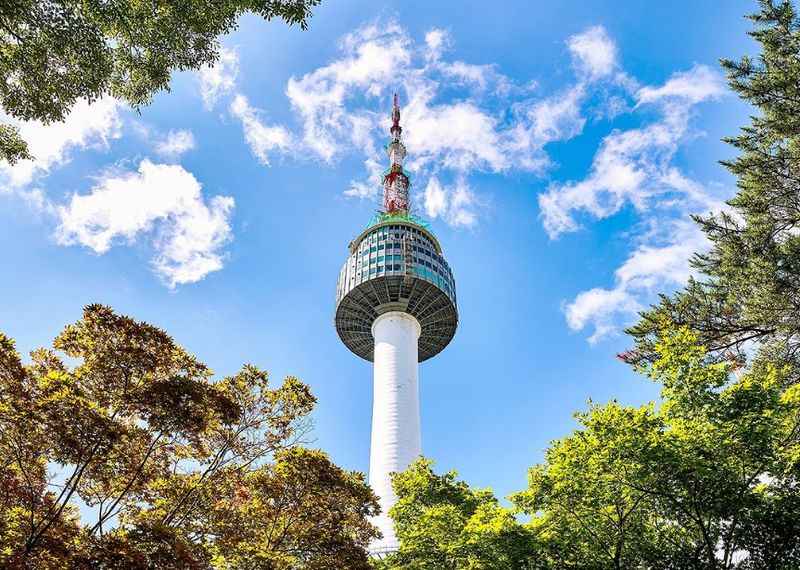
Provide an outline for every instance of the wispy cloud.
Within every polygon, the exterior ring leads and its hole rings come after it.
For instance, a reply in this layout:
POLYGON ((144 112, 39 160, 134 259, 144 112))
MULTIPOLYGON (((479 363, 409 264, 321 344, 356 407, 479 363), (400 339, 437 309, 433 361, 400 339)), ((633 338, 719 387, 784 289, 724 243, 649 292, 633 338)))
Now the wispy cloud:
MULTIPOLYGON (((720 198, 675 166, 676 150, 691 137, 690 121, 696 106, 723 94, 721 76, 702 64, 674 75, 660 85, 643 85, 624 71, 616 43, 602 26, 592 26, 564 40, 564 57, 572 60, 573 76, 551 93, 542 93, 534 81, 518 82, 507 76, 492 62, 467 62, 453 56, 457 45, 447 30, 434 28, 417 40, 396 22, 388 21, 361 26, 340 40, 338 55, 324 65, 288 79, 285 92, 293 118, 282 123, 269 120, 269 110, 250 101, 238 84, 239 58, 235 49, 223 48, 218 62, 197 72, 200 94, 207 109, 222 108, 241 125, 243 137, 254 157, 267 167, 280 155, 332 163, 343 157, 359 156, 365 173, 341 189, 347 197, 373 200, 380 191, 379 178, 387 162, 382 150, 388 128, 388 104, 392 92, 399 91, 403 100, 403 128, 420 210, 455 227, 470 228, 481 222, 488 201, 469 180, 478 173, 524 174, 538 181, 556 168, 550 144, 580 137, 588 121, 611 120, 625 112, 643 118, 637 127, 611 131, 601 141, 586 177, 572 181, 553 181, 539 197, 542 224, 552 239, 580 229, 586 222, 611 216, 630 203, 640 214, 642 226, 654 226, 655 211, 663 218, 660 228, 632 241, 630 258, 616 271, 614 284, 582 292, 564 306, 568 325, 576 331, 594 325, 593 341, 613 331, 619 319, 636 310, 655 287, 686 279, 688 248, 702 247, 702 240, 679 222, 688 213, 720 208, 720 198)), ((136 171, 102 175, 88 194, 74 194, 68 204, 54 204, 43 189, 30 187, 52 169, 69 161, 72 151, 106 144, 121 134, 120 106, 115 100, 103 99, 90 106, 81 101, 63 125, 20 124, 37 159, 0 167, 0 189, 16 191, 37 208, 58 215, 60 243, 84 245, 100 254, 116 244, 148 239, 154 248, 154 267, 170 286, 195 281, 223 266, 224 244, 231 238, 230 221, 234 201, 228 197, 205 198, 194 175, 180 167, 143 160, 136 171)), ((163 159, 178 158, 197 145, 189 130, 175 130, 151 138, 152 150, 163 159)))
POLYGON ((580 73, 586 74, 591 79, 595 79, 612 74, 618 66, 616 45, 602 26, 594 26, 567 39, 567 45, 574 59, 574 64, 580 73))
POLYGON ((232 115, 241 121, 246 141, 253 153, 263 165, 269 165, 269 153, 276 149, 286 152, 292 145, 292 136, 287 129, 281 126, 269 126, 259 116, 259 111, 251 106, 245 96, 237 94, 230 106, 230 111, 232 115))
POLYGON ((663 85, 658 87, 646 86, 638 90, 637 97, 639 105, 670 100, 680 105, 694 104, 717 97, 724 93, 725 87, 721 75, 704 65, 696 65, 691 69, 685 72, 676 73, 663 85))
POLYGON ((384 160, 376 152, 388 126, 385 108, 391 91, 404 88, 403 122, 411 169, 426 177, 432 174, 431 168, 448 170, 458 177, 476 171, 504 172, 514 169, 540 171, 548 164, 541 151, 546 143, 576 136, 583 126, 579 105, 584 91, 578 86, 550 99, 533 97, 530 85, 518 86, 490 65, 446 60, 444 54, 453 42, 445 30, 435 29, 426 33, 424 45, 418 46, 402 27, 395 23, 383 26, 371 25, 349 34, 342 43, 342 57, 287 83, 287 96, 302 120, 304 144, 326 162, 351 149, 363 151, 371 161, 384 160), (461 92, 442 97, 443 92, 456 86, 461 92), (510 107, 514 109, 512 118, 506 117, 502 110, 510 107))
POLYGON ((593 325, 592 343, 617 330, 619 321, 641 309, 643 301, 659 287, 676 285, 687 279, 689 254, 705 246, 702 237, 686 219, 686 214, 720 207, 719 198, 674 166, 676 151, 691 136, 690 121, 695 105, 719 97, 724 91, 721 76, 702 64, 673 76, 661 86, 643 86, 623 70, 616 43, 602 26, 594 26, 564 40, 576 74, 573 81, 552 94, 540 94, 533 84, 521 85, 500 73, 495 65, 470 63, 448 57, 455 44, 446 30, 430 29, 420 45, 398 24, 366 26, 348 35, 341 44, 341 57, 288 83, 287 96, 301 120, 302 133, 297 142, 326 163, 350 151, 363 152, 368 179, 352 181, 345 195, 373 200, 378 190, 376 182, 385 160, 380 151, 388 117, 380 110, 399 84, 404 92, 403 122, 410 169, 422 183, 421 203, 426 215, 457 227, 472 227, 480 221, 485 201, 470 188, 469 179, 475 172, 545 174, 554 166, 546 145, 580 136, 588 120, 613 119, 621 113, 655 110, 658 118, 635 128, 613 131, 602 140, 586 178, 573 182, 554 182, 538 197, 543 225, 551 238, 580 229, 582 220, 607 218, 629 203, 643 215, 645 226, 652 211, 674 208, 663 229, 633 243, 630 257, 617 273, 614 287, 586 290, 564 306, 568 325, 576 331, 593 325))
POLYGON ((179 157, 183 154, 195 148, 196 144, 193 134, 190 130, 171 130, 164 136, 155 142, 155 151, 159 154, 166 157, 175 158, 179 157))
POLYGON ((627 315, 634 314, 642 308, 633 295, 623 288, 606 289, 600 288, 592 288, 577 295, 573 301, 564 308, 568 326, 573 330, 581 330, 590 323, 594 323, 594 331, 588 340, 593 344, 617 329, 615 320, 620 314, 627 315))
POLYGON ((351 144, 359 146, 369 145, 367 134, 377 121, 373 115, 362 108, 354 108, 345 104, 355 95, 380 96, 389 85, 397 86, 403 71, 410 63, 412 56, 410 40, 399 25, 392 23, 388 25, 372 25, 361 28, 344 37, 341 43, 342 57, 329 64, 316 69, 298 78, 294 77, 289 79, 286 90, 287 97, 302 122, 302 136, 305 146, 325 161, 330 161, 351 144))
POLYGON ((644 127, 613 132, 604 138, 594 158, 589 175, 581 181, 562 184, 553 184, 539 199, 544 226, 551 238, 581 228, 576 214, 586 213, 595 218, 605 218, 618 212, 628 202, 641 211, 649 209, 653 200, 675 192, 685 193, 691 198, 704 198, 704 194, 686 193, 687 187, 671 163, 679 145, 686 136, 692 107, 702 101, 720 96, 724 92, 720 76, 704 66, 696 66, 689 72, 677 74, 660 88, 644 88, 639 91, 637 105, 653 104, 659 106, 660 119, 644 127))
POLYGON ((239 59, 237 51, 232 48, 223 47, 220 51, 220 56, 217 62, 211 66, 205 66, 199 70, 198 75, 200 93, 205 106, 209 110, 213 109, 219 99, 224 95, 231 92, 235 87, 239 69, 239 59))
MULTIPOLYGON (((18 123, 21 132, 28 142, 34 158, 14 165, 0 164, 0 190, 12 191, 36 210, 56 220, 55 241, 61 245, 82 245, 101 255, 118 244, 129 245, 147 239, 154 251, 153 268, 171 289, 180 284, 195 282, 223 266, 223 247, 232 236, 229 222, 234 203, 231 197, 218 196, 207 200, 203 197, 200 184, 191 173, 178 165, 156 164, 145 158, 135 172, 108 170, 95 177, 96 183, 87 194, 74 193, 65 203, 53 197, 40 182, 53 170, 68 163, 75 151, 95 147, 107 149, 112 140, 120 138, 123 132, 122 104, 112 98, 105 98, 90 104, 82 100, 76 104, 64 122, 45 125, 35 121, 18 123)), ((177 158, 197 145, 190 130, 171 130, 164 134, 155 133, 146 126, 138 125, 141 133, 151 144, 154 152, 166 158, 177 158)))
POLYGON ((567 324, 572 330, 579 331, 591 326, 594 330, 588 339, 590 343, 595 343, 606 336, 616 333, 621 325, 633 319, 645 306, 645 301, 653 298, 658 292, 685 284, 691 273, 689 261, 693 253, 706 250, 708 246, 705 236, 691 220, 677 218, 665 224, 665 228, 640 240, 623 264, 615 272, 615 285, 610 288, 597 287, 580 293, 564 307, 567 324))
POLYGON ((468 228, 473 227, 477 222, 477 211, 480 204, 478 199, 472 191, 464 178, 458 178, 454 185, 447 187, 442 185, 436 176, 430 176, 424 192, 424 205, 426 214, 433 219, 440 218, 452 226, 468 228))
POLYGON ((688 71, 673 74, 662 86, 644 86, 636 92, 636 107, 654 106, 661 115, 657 120, 639 128, 613 132, 604 138, 595 156, 588 176, 581 181, 553 185, 538 197, 543 224, 551 239, 578 230, 581 224, 576 216, 600 219, 614 215, 626 204, 630 204, 640 213, 642 225, 650 229, 634 239, 629 257, 615 272, 615 284, 610 288, 594 288, 580 293, 564 307, 569 328, 578 331, 590 326, 594 329, 588 341, 595 342, 619 329, 620 324, 628 322, 658 291, 684 285, 690 274, 690 258, 694 252, 703 251, 709 246, 705 237, 688 215, 718 210, 725 207, 715 188, 707 187, 685 175, 675 164, 676 151, 690 135, 689 123, 694 105, 718 98, 725 92, 721 76, 705 66, 697 65, 688 71))

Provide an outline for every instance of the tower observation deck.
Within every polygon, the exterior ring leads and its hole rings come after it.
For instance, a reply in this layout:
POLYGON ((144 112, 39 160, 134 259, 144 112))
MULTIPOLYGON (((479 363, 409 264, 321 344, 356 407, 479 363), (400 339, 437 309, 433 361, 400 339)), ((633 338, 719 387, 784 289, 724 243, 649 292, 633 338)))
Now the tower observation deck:
POLYGON ((403 168, 406 151, 401 139, 400 111, 396 94, 393 102, 391 136, 387 149, 390 165, 383 177, 383 208, 370 223, 349 245, 349 255, 340 272, 337 286, 335 324, 339 337, 353 353, 373 363, 374 388, 369 482, 379 498, 382 512, 374 522, 384 537, 371 547, 376 552, 396 549, 397 542, 388 510, 397 501, 391 486, 390 473, 404 470, 421 452, 418 383, 418 364, 440 353, 454 337, 458 322, 455 280, 438 241, 422 220, 410 213, 409 202, 410 181, 403 168))

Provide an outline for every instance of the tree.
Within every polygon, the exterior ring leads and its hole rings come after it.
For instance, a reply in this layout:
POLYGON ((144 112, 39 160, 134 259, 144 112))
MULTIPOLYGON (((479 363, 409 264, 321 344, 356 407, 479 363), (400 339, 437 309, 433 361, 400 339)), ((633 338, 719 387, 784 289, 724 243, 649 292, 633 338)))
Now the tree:
POLYGON ((722 163, 737 177, 738 193, 729 203, 731 211, 696 219, 712 244, 709 252, 693 256, 693 264, 699 274, 684 289, 671 296, 662 296, 660 304, 643 314, 640 322, 629 330, 636 341, 636 348, 623 355, 625 360, 634 363, 655 359, 655 347, 664 317, 678 326, 686 325, 698 334, 701 342, 717 360, 745 362, 749 347, 756 345, 765 359, 791 363, 786 381, 798 382, 800 371, 800 25, 792 3, 761 0, 761 11, 749 17, 756 25, 750 35, 760 43, 762 50, 757 59, 745 57, 738 61, 723 60, 722 65, 727 71, 730 87, 759 112, 739 135, 726 140, 739 151, 739 157, 722 163))
POLYGON ((641 472, 648 456, 658 444, 663 423, 656 415, 652 406, 628 408, 612 403, 605 406, 592 406, 588 412, 576 415, 583 428, 565 439, 553 443, 546 453, 545 463, 531 468, 528 475, 528 488, 512 496, 512 500, 521 511, 533 515, 530 525, 539 537, 547 567, 597 569, 608 568, 669 567, 666 562, 681 540, 682 531, 665 520, 660 520, 651 495, 627 483, 632 474, 641 472))
POLYGON ((511 498, 523 511, 530 514, 555 568, 696 568, 723 569, 743 568, 790 569, 800 564, 800 384, 786 385, 783 369, 767 364, 732 377, 729 364, 707 362, 707 351, 697 344, 697 336, 684 327, 676 331, 663 331, 656 346, 657 360, 642 371, 663 385, 661 405, 632 408, 613 403, 594 407, 578 416, 582 428, 549 448, 545 463, 530 470, 528 489, 511 498))
POLYGON ((431 460, 420 458, 404 472, 393 475, 392 481, 398 500, 390 511, 400 543, 399 551, 379 563, 379 567, 390 569, 439 570, 468 568, 494 570, 532 568, 535 545, 532 534, 516 520, 512 512, 501 506, 489 489, 473 490, 465 483, 456 479, 457 474, 453 471, 440 475, 434 474, 431 460))
MULTIPOLYGON (((219 54, 218 37, 234 29, 240 16, 247 11, 269 20, 277 18, 306 30, 312 10, 321 0, 194 0, 164 1, 111 0, 65 1, 13 0, 0 4, 0 78, 0 109, 10 116, 22 120, 37 120, 47 123, 63 120, 78 99, 95 100, 107 94, 125 101, 137 109, 149 102, 155 93, 168 88, 172 72, 198 68, 216 61, 219 54)), ((15 161, 29 157, 27 147, 16 129, 8 125, 0 125, 0 160, 15 161)))
POLYGON ((211 536, 222 537, 214 542, 214 566, 222 569, 235 568, 293 569, 298 568, 329 569, 345 568, 354 570, 371 568, 364 546, 378 535, 376 530, 367 520, 378 512, 374 496, 361 475, 347 472, 333 465, 323 453, 296 447, 279 452, 273 464, 247 472, 228 471, 214 490, 207 508, 201 513, 200 520, 211 536))
POLYGON ((47 568, 240 568, 246 565, 229 553, 258 548, 260 565, 248 562, 247 568, 312 568, 337 567, 330 561, 364 559, 365 546, 376 532, 366 521, 379 507, 361 474, 345 472, 331 463, 324 454, 296 447, 308 428, 308 418, 315 401, 307 386, 290 376, 280 387, 270 387, 267 373, 246 365, 238 374, 213 383, 211 371, 158 328, 118 315, 106 306, 90 305, 79 322, 66 327, 52 345, 78 364, 69 368, 54 350, 34 350, 29 365, 23 365, 11 340, 0 334, 0 476, 4 484, 0 493, 0 566, 47 568), (311 510, 312 496, 317 505, 338 505, 340 510, 299 523, 311 510), (247 521, 249 531, 219 524, 223 515, 247 521), (281 539, 265 542, 258 537, 280 521, 281 539), (80 520, 76 500, 93 511, 95 520, 80 520), (313 544, 309 537, 325 536, 323 544, 313 544))

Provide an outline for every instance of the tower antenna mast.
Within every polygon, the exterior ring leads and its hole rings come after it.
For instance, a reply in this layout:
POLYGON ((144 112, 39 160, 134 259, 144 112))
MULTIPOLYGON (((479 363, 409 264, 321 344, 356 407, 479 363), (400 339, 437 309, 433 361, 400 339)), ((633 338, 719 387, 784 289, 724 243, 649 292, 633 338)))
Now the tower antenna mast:
POLYGON ((409 212, 409 193, 410 181, 403 167, 403 162, 406 156, 406 149, 401 139, 402 131, 400 124, 400 109, 397 92, 393 96, 392 125, 390 129, 391 138, 387 148, 390 165, 383 178, 383 212, 392 214, 409 212))

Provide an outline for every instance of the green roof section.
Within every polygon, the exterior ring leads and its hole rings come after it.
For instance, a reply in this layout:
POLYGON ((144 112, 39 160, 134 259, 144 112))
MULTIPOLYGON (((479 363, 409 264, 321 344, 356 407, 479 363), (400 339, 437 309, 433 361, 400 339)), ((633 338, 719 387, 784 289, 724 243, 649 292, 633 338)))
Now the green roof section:
POLYGON ((426 220, 407 212, 401 211, 397 211, 393 212, 377 212, 372 218, 366 227, 367 229, 382 223, 391 222, 404 222, 414 224, 430 231, 429 224, 426 220))

